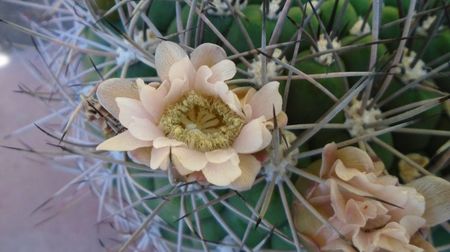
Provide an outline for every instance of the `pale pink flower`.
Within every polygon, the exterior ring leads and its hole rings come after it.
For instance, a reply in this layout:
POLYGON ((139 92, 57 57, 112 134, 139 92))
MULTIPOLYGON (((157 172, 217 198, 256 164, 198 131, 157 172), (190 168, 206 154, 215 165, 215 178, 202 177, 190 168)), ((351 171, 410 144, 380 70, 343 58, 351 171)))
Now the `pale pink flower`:
POLYGON ((317 251, 362 251, 366 252, 385 251, 430 251, 429 249, 424 250, 425 244, 418 234, 419 229, 426 225, 426 220, 423 216, 425 211, 425 198, 420 194, 414 188, 400 185, 397 178, 389 175, 380 175, 376 168, 381 162, 373 162, 367 153, 355 147, 348 147, 338 150, 335 144, 328 144, 324 148, 320 170, 320 177, 327 182, 312 185, 306 193, 308 200, 335 229, 323 224, 316 219, 297 201, 294 205, 294 214, 296 226, 305 239, 310 241, 312 248, 317 251), (338 236, 342 235, 344 239, 338 236))
POLYGON ((167 170, 169 166, 173 166, 179 174, 188 180, 202 178, 212 184, 242 190, 250 188, 261 168, 261 163, 253 155, 263 150, 270 144, 272 137, 270 130, 274 114, 282 118, 281 106, 282 100, 278 90, 279 82, 266 83, 259 91, 252 88, 238 88, 231 91, 225 81, 233 78, 236 72, 235 64, 227 59, 224 49, 212 44, 203 44, 198 47, 188 56, 180 46, 171 42, 162 42, 156 49, 155 64, 161 83, 152 82, 147 85, 139 78, 135 83, 120 79, 107 80, 100 85, 97 94, 99 101, 110 113, 114 115, 127 130, 105 141, 98 146, 97 150, 128 151, 131 158, 137 162, 148 165, 153 169, 167 170))

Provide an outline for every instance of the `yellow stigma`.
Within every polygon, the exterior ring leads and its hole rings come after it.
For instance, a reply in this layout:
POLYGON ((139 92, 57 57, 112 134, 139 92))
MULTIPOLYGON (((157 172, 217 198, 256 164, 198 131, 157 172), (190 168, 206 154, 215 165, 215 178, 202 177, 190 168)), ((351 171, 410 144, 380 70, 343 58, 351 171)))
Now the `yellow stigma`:
POLYGON ((193 91, 191 91, 173 105, 167 108, 163 114, 160 121, 160 125, 164 132, 167 136, 187 144, 189 148, 204 152, 219 149, 227 148, 232 145, 233 141, 239 134, 240 130, 244 124, 244 120, 227 106, 220 98, 202 96, 193 91))

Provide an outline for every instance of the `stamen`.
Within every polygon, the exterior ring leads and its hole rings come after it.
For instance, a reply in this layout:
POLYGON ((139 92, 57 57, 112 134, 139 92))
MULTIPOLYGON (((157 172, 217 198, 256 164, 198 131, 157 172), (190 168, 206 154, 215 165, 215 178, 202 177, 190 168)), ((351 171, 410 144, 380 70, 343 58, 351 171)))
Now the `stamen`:
POLYGON ((204 152, 219 149, 228 148, 239 134, 240 130, 244 124, 244 120, 227 106, 220 98, 212 97, 205 97, 193 91, 191 91, 176 103, 166 109, 161 118, 160 125, 166 135, 169 137, 185 143, 191 148, 204 152))

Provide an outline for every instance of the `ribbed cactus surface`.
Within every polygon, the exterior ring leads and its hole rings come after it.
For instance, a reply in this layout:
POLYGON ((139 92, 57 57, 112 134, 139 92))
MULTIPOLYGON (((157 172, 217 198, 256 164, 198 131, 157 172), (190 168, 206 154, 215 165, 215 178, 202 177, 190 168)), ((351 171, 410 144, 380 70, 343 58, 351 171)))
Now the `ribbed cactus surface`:
MULTIPOLYGON (((327 0, 312 1, 278 0, 265 1, 247 0, 144 0, 140 1, 90 0, 79 2, 61 0, 51 4, 32 4, 22 0, 16 3, 30 8, 45 9, 44 18, 32 23, 30 28, 16 27, 35 36, 36 43, 58 84, 57 96, 62 97, 60 121, 64 128, 63 132, 52 132, 66 152, 79 155, 83 174, 78 180, 91 186, 99 196, 101 207, 110 210, 112 216, 99 216, 99 220, 112 220, 125 239, 118 244, 107 245, 119 251, 154 249, 164 251, 305 251, 310 241, 298 231, 297 222, 302 220, 296 204, 307 198, 307 186, 318 178, 314 173, 320 165, 320 156, 326 144, 335 142, 339 148, 352 145, 364 150, 374 162, 381 160, 385 168, 382 173, 398 176, 400 183, 405 184, 419 177, 433 174, 449 180, 448 162, 450 129, 449 90, 450 30, 449 1, 327 0), (192 181, 178 181, 170 171, 153 170, 123 153, 115 152, 111 154, 95 151, 92 146, 123 131, 125 127, 99 104, 95 94, 101 82, 110 78, 124 78, 134 83, 138 77, 146 83, 161 81, 155 66, 155 50, 162 41, 172 41, 188 53, 206 42, 221 46, 237 68, 237 74, 226 83, 230 89, 251 87, 258 90, 271 81, 278 81, 283 102, 282 107, 288 118, 286 127, 275 124, 271 130, 272 142, 258 157, 263 166, 250 190, 243 191, 192 181)), ((449 238, 447 222, 430 229, 430 239, 440 251, 445 251, 449 238)), ((52 121, 43 120, 43 128, 52 121)), ((321 213, 321 209, 316 209, 315 216, 321 213)))

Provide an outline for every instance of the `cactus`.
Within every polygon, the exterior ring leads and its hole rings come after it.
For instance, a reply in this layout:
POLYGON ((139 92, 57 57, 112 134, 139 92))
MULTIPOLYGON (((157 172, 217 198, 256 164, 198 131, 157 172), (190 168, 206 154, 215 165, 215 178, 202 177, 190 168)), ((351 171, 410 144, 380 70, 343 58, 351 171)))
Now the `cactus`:
MULTIPOLYGON (((449 179, 444 159, 448 152, 448 141, 450 136, 449 113, 444 107, 449 91, 450 28, 444 1, 386 1, 332 0, 310 1, 273 0, 269 1, 236 0, 190 1, 150 0, 137 1, 87 0, 83 3, 61 0, 52 5, 28 3, 20 0, 15 3, 31 8, 44 8, 48 16, 32 22, 30 27, 22 27, 4 20, 15 28, 34 35, 38 49, 55 77, 52 81, 59 84, 57 93, 65 102, 59 104, 61 113, 55 112, 64 128, 62 132, 49 130, 52 116, 42 120, 40 126, 49 135, 60 140, 58 146, 66 152, 80 156, 82 170, 78 182, 91 187, 100 199, 101 207, 111 212, 111 216, 101 216, 100 220, 112 221, 116 229, 124 234, 122 243, 109 245, 115 250, 122 251, 154 248, 159 251, 205 251, 227 249, 231 251, 304 251, 309 245, 297 233, 293 218, 293 203, 304 191, 299 181, 315 167, 325 144, 335 141, 339 147, 355 145, 366 151, 373 160, 383 160, 387 173, 399 175, 399 167, 408 166, 416 177, 432 174, 449 179), (125 78, 131 82, 141 77, 146 83, 160 80, 155 67, 155 50, 161 41, 173 41, 189 52, 207 41, 221 46, 238 67, 237 77, 227 83, 230 87, 252 87, 259 89, 270 81, 278 81, 288 122, 282 131, 276 124, 272 133, 274 141, 267 150, 264 166, 251 189, 242 192, 205 184, 173 180, 172 175, 160 170, 152 170, 122 153, 98 153, 90 147, 124 130, 123 126, 97 103, 96 90, 101 81, 114 77, 125 78), (417 153, 436 161, 423 165, 415 162, 409 153, 417 153), (83 116, 82 110, 97 116, 94 120, 87 120, 91 116, 83 116)), ((444 223, 442 228, 432 228, 433 239, 449 241, 448 226, 444 223)))

